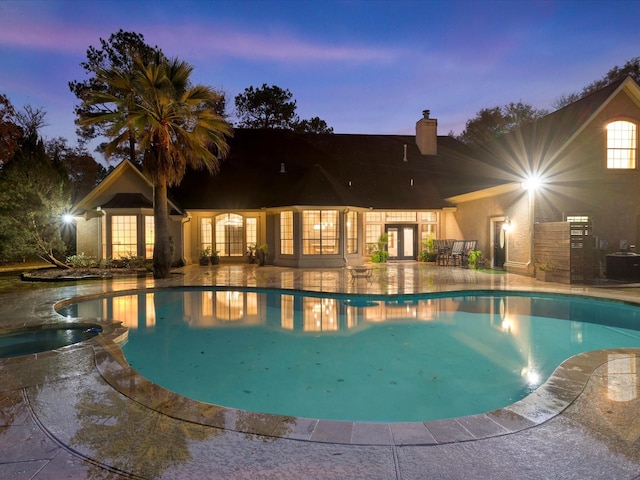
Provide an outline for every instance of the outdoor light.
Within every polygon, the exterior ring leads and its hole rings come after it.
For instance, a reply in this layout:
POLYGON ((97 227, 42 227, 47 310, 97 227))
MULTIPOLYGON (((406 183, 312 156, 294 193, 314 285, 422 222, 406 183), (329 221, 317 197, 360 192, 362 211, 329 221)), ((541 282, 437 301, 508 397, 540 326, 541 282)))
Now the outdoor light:
POLYGON ((63 214, 62 217, 63 222, 67 224, 71 224, 73 221, 74 219, 72 214, 66 213, 67 214, 63 214))
POLYGON ((524 189, 529 190, 534 190, 538 188, 538 187, 542 185, 542 180, 539 176, 534 174, 535 175, 531 175, 521 184, 524 189))

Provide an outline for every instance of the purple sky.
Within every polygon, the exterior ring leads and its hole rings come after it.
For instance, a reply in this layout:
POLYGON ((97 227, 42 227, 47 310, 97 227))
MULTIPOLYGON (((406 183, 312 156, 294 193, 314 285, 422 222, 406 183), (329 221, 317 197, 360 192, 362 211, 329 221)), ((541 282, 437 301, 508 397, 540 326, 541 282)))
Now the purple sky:
POLYGON ((321 117, 338 133, 412 134, 424 108, 439 122, 439 134, 460 133, 480 109, 520 101, 548 110, 560 95, 577 92, 618 64, 640 55, 640 0, 527 1, 523 0, 330 1, 326 0, 139 1, 25 0, 0 0, 0 89, 18 109, 27 104, 45 108, 49 125, 42 133, 47 138, 62 136, 75 143, 73 107, 77 100, 68 90, 68 81, 85 79, 79 64, 86 59, 87 48, 121 29, 143 34, 148 45, 158 45, 168 56, 178 56, 195 66, 194 81, 226 91, 228 108, 233 108, 233 98, 248 86, 277 85, 292 91, 300 118, 321 117))

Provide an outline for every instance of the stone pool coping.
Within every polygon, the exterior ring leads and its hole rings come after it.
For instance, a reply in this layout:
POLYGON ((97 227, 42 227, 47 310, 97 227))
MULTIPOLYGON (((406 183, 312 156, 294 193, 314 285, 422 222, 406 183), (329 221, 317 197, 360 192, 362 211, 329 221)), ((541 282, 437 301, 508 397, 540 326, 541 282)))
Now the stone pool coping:
POLYGON ((119 344, 127 338, 128 329, 119 324, 103 324, 103 333, 83 343, 93 348, 97 370, 106 382, 119 392, 139 404, 170 417, 184 421, 227 430, 266 437, 325 443, 353 445, 400 446, 437 445, 477 440, 507 435, 537 426, 560 414, 580 396, 594 372, 612 359, 610 355, 616 355, 615 359, 640 357, 640 349, 621 349, 599 350, 577 354, 563 362, 546 382, 525 398, 508 406, 487 413, 448 419, 419 422, 356 422, 327 420, 257 413, 210 404, 190 399, 155 384, 142 376, 127 363, 119 344))

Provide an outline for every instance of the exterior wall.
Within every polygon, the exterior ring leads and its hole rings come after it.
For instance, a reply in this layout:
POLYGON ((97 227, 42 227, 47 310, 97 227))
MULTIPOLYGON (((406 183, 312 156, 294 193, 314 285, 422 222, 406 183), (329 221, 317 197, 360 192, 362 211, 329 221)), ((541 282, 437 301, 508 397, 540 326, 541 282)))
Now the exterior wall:
POLYGON ((536 269, 538 270, 542 264, 546 264, 552 270, 548 270, 553 276, 553 281, 570 284, 570 224, 567 222, 551 222, 547 223, 535 224, 535 231, 534 254, 536 261, 536 269))
POLYGON ((101 235, 101 217, 95 217, 87 220, 83 219, 77 219, 76 224, 77 231, 76 238, 76 250, 78 254, 82 254, 100 259, 102 258, 102 250, 100 241, 101 235))
MULTIPOLYGON (((257 218, 257 246, 267 242, 270 252, 268 258, 268 263, 272 263, 275 245, 275 239, 267 223, 267 214, 264 212, 258 212, 250 210, 244 211, 196 210, 192 210, 187 212, 188 221, 182 223, 181 227, 183 230, 180 234, 180 238, 184 239, 184 247, 182 250, 185 264, 198 264, 201 251, 201 220, 205 218, 212 218, 215 222, 215 217, 219 215, 228 213, 241 215, 245 221, 248 218, 257 218), (270 232, 270 238, 267 232, 270 232)), ((244 254, 239 256, 220 256, 220 263, 247 263, 247 258, 244 254)), ((215 224, 214 227, 214 242, 215 240, 215 224)))
POLYGON ((640 225, 637 221, 640 217, 640 169, 619 171, 606 169, 606 126, 609 122, 622 119, 635 122, 640 131, 640 107, 623 92, 611 102, 559 157, 548 170, 548 176, 544 179, 546 183, 536 196, 536 222, 553 222, 565 220, 567 215, 588 215, 592 218, 594 233, 603 247, 602 255, 620 250, 620 241, 625 240, 631 245, 638 245, 640 225), (562 168, 552 168, 562 164, 562 168))
POLYGON ((504 269, 518 273, 532 274, 531 265, 531 228, 529 198, 526 190, 520 189, 507 193, 459 203, 456 211, 453 215, 456 223, 460 229, 460 235, 452 238, 463 240, 477 240, 477 249, 482 251, 484 257, 490 259, 490 265, 494 266, 494 247, 497 240, 494 233, 494 221, 503 221, 508 217, 511 227, 506 233, 506 261, 504 269))

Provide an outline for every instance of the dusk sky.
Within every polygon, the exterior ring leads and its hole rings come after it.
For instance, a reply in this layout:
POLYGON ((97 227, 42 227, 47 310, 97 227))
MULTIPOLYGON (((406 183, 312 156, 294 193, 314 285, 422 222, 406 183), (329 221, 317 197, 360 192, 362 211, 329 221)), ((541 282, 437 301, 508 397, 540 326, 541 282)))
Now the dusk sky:
POLYGON ((121 29, 142 34, 149 45, 158 45, 167 56, 177 56, 195 66, 194 81, 226 91, 228 110, 233 110, 233 98, 248 86, 275 85, 292 91, 300 118, 321 117, 338 133, 412 134, 423 109, 431 109, 431 116, 438 119, 439 134, 460 133, 480 109, 519 101, 549 110, 560 95, 577 92, 613 68, 640 54, 640 0, 527 1, 519 0, 328 1, 324 0, 146 1, 0 0, 0 93, 6 94, 17 109, 27 104, 46 109, 48 126, 41 133, 48 138, 62 136, 75 144, 74 106, 77 100, 69 91, 68 82, 86 78, 79 64, 86 59, 86 49, 121 29))

